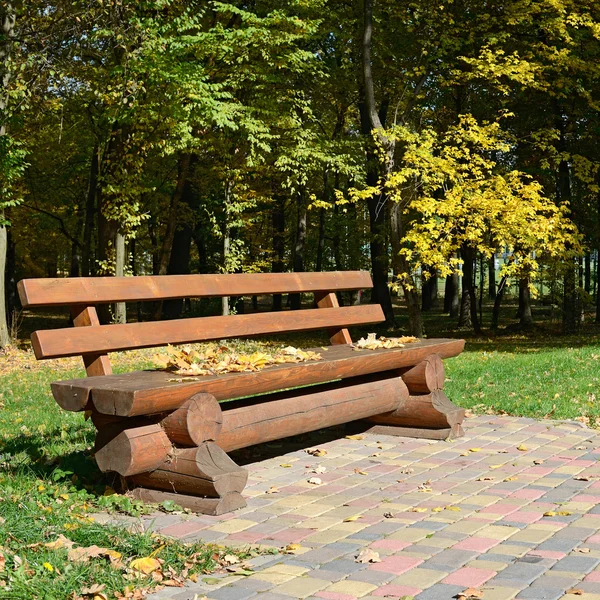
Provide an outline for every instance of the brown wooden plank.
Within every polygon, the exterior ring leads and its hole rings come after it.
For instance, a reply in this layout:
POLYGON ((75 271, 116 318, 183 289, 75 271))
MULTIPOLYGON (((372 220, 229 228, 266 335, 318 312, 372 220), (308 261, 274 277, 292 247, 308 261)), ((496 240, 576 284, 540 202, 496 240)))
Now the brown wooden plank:
POLYGON ((158 504, 167 501, 171 501, 184 508, 200 514, 216 516, 224 514, 246 507, 246 503, 240 493, 232 493, 220 498, 205 498, 188 495, 137 487, 131 491, 133 497, 148 503, 154 503, 158 504))
MULTIPOLYGON (((336 294, 332 291, 327 293, 315 293, 315 300, 318 308, 339 308, 339 303, 336 294)), ((328 333, 330 337, 330 342, 332 345, 351 344, 352 340, 349 332, 347 328, 340 329, 329 329, 328 333)))
POLYGON ((90 277, 43 279, 26 279, 18 282, 18 292, 24 308, 62 305, 164 300, 176 298, 234 296, 333 291, 366 289, 372 287, 371 275, 366 271, 328 272, 229 274, 174 275, 123 277, 90 277))
POLYGON ((381 322, 385 319, 380 304, 337 308, 304 310, 300 313, 293 311, 181 319, 168 321, 106 325, 90 328, 71 328, 37 331, 32 334, 32 345, 37 359, 57 358, 94 353, 100 354, 110 352, 167 345, 288 332, 312 330, 330 327, 350 326, 381 322))
POLYGON ((402 348, 356 351, 350 346, 342 345, 313 349, 322 354, 323 360, 292 364, 284 364, 249 373, 230 373, 193 379, 177 377, 164 371, 144 371, 104 377, 92 377, 52 383, 52 391, 55 399, 62 408, 73 411, 83 410, 91 398, 99 413, 124 416, 130 416, 159 413, 168 410, 174 410, 186 402, 195 393, 203 392, 212 394, 219 400, 230 399, 295 387, 413 366, 435 352, 445 359, 459 355, 464 347, 464 340, 446 339, 428 339, 409 344, 402 348))
MULTIPOLYGON (((87 376, 99 376, 112 374, 112 367, 109 358, 106 354, 87 354, 82 356, 87 376)), ((74 326, 77 327, 100 326, 99 319, 95 307, 91 306, 72 306, 70 311, 74 326)))

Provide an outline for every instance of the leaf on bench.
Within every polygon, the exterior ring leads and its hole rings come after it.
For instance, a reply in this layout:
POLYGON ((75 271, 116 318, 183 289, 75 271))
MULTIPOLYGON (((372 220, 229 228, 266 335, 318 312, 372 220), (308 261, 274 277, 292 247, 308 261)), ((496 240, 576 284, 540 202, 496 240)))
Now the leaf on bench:
POLYGON ((289 346, 272 354, 262 351, 257 351, 250 354, 239 354, 224 346, 209 345, 200 350, 187 346, 179 347, 167 346, 166 351, 154 357, 156 363, 160 368, 171 371, 180 376, 188 377, 237 372, 256 372, 272 365, 287 363, 294 363, 321 360, 321 354, 311 351, 306 351, 289 346))
POLYGON ((365 349, 372 350, 386 348, 386 349, 403 347, 408 343, 412 343, 418 341, 418 338, 411 336, 405 336, 397 338, 389 338, 382 336, 378 339, 376 333, 369 333, 367 338, 362 338, 353 344, 354 350, 361 350, 365 349))

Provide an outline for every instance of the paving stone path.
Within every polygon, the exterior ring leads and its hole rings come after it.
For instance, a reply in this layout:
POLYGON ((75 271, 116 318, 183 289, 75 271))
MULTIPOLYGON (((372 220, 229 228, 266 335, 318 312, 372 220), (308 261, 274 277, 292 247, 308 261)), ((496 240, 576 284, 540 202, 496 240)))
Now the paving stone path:
POLYGON ((600 433, 575 423, 488 416, 468 420, 465 438, 452 442, 419 440, 366 434, 360 439, 337 439, 317 445, 327 453, 316 457, 301 449, 286 453, 284 446, 271 445, 282 454, 249 464, 248 508, 220 517, 163 515, 146 521, 146 526, 176 538, 278 548, 293 544, 292 553, 266 554, 250 561, 255 572, 246 578, 225 573, 183 588, 167 588, 149 597, 153 600, 206 598, 213 600, 286 600, 302 598, 345 600, 413 597, 417 600, 449 600, 470 586, 483 590, 483 600, 531 599, 536 600, 600 600, 600 433), (380 562, 360 564, 354 558, 367 547, 379 554, 380 562), (318 486, 307 481, 316 477, 323 482, 318 486))

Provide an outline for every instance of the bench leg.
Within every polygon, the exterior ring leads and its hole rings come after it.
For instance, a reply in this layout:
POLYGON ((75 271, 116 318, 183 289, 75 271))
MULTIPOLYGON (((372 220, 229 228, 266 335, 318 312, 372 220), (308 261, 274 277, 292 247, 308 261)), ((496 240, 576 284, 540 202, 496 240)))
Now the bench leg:
POLYGON ((132 490, 133 497, 149 503, 159 503, 167 501, 172 501, 176 504, 197 513, 216 516, 237 510, 245 507, 246 503, 241 494, 234 492, 227 494, 220 498, 206 498, 157 490, 138 487, 132 490))

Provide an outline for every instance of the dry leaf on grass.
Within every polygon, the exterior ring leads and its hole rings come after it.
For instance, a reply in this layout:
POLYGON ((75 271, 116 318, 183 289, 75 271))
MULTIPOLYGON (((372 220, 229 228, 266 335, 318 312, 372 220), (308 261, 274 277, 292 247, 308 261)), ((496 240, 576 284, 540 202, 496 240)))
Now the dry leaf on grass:
POLYGON ((136 571, 139 571, 145 574, 149 574, 161 567, 161 564, 158 559, 150 557, 145 557, 141 558, 135 559, 129 564, 130 568, 136 571))
POLYGON ((372 549, 367 548, 362 550, 357 554, 355 558, 355 562, 360 563, 376 563, 381 562, 381 560, 378 552, 373 551, 372 549))
POLYGON ((118 561, 122 555, 117 551, 106 548, 100 547, 96 545, 94 545, 87 547, 76 547, 78 548, 71 547, 68 552, 68 560, 72 562, 89 562, 91 558, 106 557, 113 561, 118 561))

